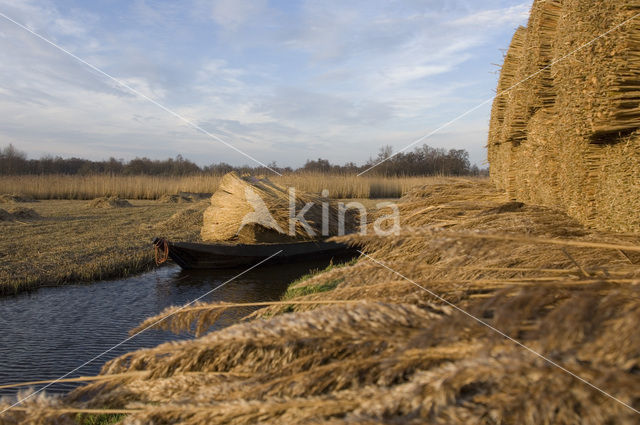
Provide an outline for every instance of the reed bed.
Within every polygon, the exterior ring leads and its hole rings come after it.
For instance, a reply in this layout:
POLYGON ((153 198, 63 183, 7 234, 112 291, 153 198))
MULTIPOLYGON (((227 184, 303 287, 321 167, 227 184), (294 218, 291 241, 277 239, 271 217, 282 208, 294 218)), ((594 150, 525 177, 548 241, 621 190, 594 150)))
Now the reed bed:
POLYGON ((525 424, 636 424, 640 405, 637 371, 640 367, 640 337, 637 332, 640 310, 640 235, 614 234, 588 229, 558 210, 512 202, 487 183, 454 181, 412 190, 400 202, 402 232, 396 236, 352 235, 339 239, 356 245, 387 268, 366 257, 341 267, 334 267, 294 283, 287 298, 254 312, 246 321, 214 332, 207 331, 222 310, 236 308, 235 304, 203 303, 186 310, 170 309, 140 325, 144 327, 171 313, 163 327, 178 332, 191 331, 203 335, 195 339, 169 343, 132 352, 107 363, 98 379, 62 398, 41 396, 0 417, 0 423, 71 423, 79 412, 126 413, 119 423, 234 424, 372 423, 525 424), (450 302, 617 398, 618 402, 451 307, 450 302), (317 286, 323 290, 295 290, 317 286))
MULTIPOLYGON (((199 175, 182 177, 98 175, 81 176, 69 175, 26 175, 24 176, 8 176, 0 178, 0 194, 18 194, 38 199, 75 199, 88 200, 105 196, 118 196, 125 199, 147 199, 152 200, 181 193, 212 194, 217 189, 221 176, 199 175)), ((319 195, 324 189, 328 190, 330 198, 399 198, 413 187, 443 180, 443 177, 386 177, 346 175, 337 175, 314 173, 296 173, 282 176, 268 176, 274 183, 293 187, 299 190, 319 195)))
POLYGON ((205 193, 212 193, 217 187, 220 177, 208 175, 181 177, 143 176, 98 175, 81 176, 73 175, 23 175, 21 176, 7 176, 0 179, 0 193, 26 195, 33 198, 38 199, 90 200, 94 198, 116 196, 126 199, 144 199, 153 200, 158 199, 165 195, 174 195, 182 192, 205 193))

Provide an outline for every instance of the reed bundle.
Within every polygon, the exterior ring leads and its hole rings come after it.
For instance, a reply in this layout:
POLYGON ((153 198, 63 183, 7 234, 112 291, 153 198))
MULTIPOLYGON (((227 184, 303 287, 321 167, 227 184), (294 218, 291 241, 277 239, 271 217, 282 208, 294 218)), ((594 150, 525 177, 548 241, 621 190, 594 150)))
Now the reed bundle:
POLYGON ((5 221, 16 221, 20 222, 24 221, 41 219, 42 218, 34 209, 30 208, 23 207, 17 206, 13 206, 6 210, 0 208, 0 222, 5 221))
MULTIPOLYGON (((201 236, 204 241, 235 241, 244 243, 277 242, 285 242, 295 240, 316 239, 339 234, 339 212, 335 203, 317 196, 285 188, 272 182, 266 178, 261 179, 248 176, 241 177, 234 171, 223 177, 217 190, 211 198, 211 205, 204 213, 204 220, 201 236), (294 220, 303 211, 303 220, 294 220), (289 227, 293 221, 293 228, 289 227)), ((344 231, 350 231, 354 226, 353 209, 343 213, 344 219, 344 231)))
POLYGON ((38 202, 33 199, 29 197, 13 194, 4 194, 0 195, 0 203, 5 203, 14 204, 19 203, 38 202))
POLYGON ((87 207, 92 208, 123 208, 130 207, 133 205, 125 199, 122 199, 116 196, 111 196, 109 197, 102 197, 96 198, 91 201, 87 204, 87 207))
POLYGON ((640 3, 636 0, 536 0, 533 4, 527 28, 519 28, 516 32, 504 62, 492 111, 488 146, 492 181, 513 199, 561 208, 582 222, 600 228, 621 231, 638 231, 640 227, 640 139, 640 20, 631 18, 640 11, 640 3))

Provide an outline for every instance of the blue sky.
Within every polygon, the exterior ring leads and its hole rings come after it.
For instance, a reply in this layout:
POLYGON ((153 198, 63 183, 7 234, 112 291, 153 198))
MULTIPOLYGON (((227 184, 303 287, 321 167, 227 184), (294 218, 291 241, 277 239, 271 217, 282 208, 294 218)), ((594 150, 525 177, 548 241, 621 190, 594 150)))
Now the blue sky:
MULTIPOLYGON (((353 161, 361 164, 385 144, 398 150, 495 94, 497 67, 516 27, 525 24, 531 1, 483 0, 329 1, 207 0, 163 1, 62 1, 0 0, 0 11, 263 162, 276 161, 279 165, 300 166, 305 159, 322 157, 337 163, 353 161)), ((252 161, 189 126, 0 17, 0 147, 12 143, 33 157, 47 154, 101 159, 112 157, 128 159, 138 156, 165 158, 181 154, 201 164, 224 161, 238 166, 252 161)), ((473 162, 480 164, 486 159, 485 145, 490 111, 489 104, 424 141, 434 147, 468 149, 473 162)))

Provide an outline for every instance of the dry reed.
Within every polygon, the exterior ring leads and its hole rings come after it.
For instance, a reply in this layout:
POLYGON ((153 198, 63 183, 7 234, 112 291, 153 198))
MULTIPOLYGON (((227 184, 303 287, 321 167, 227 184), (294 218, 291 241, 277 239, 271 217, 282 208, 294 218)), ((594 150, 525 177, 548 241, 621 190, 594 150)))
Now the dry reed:
POLYGON ((259 243, 286 242, 298 240, 327 238, 327 236, 352 231, 356 222, 353 210, 346 210, 341 213, 335 202, 297 190, 292 190, 277 184, 266 178, 257 178, 249 176, 240 176, 232 171, 223 177, 218 188, 211 198, 211 205, 205 210, 201 235, 203 240, 209 242, 232 241, 243 243, 259 243), (300 211, 305 211, 303 220, 296 221, 290 228, 291 214, 296 215, 300 211), (338 225, 342 216, 342 230, 338 225), (296 210, 291 209, 292 204, 296 210))
POLYGON ((132 207, 131 203, 129 203, 126 199, 122 199, 116 196, 112 196, 108 197, 102 197, 96 198, 91 201, 87 204, 87 207, 92 208, 123 208, 132 207))
MULTIPOLYGON (((174 195, 182 193, 195 194, 212 194, 216 189, 220 181, 220 176, 201 175, 182 177, 101 175, 80 176, 58 175, 38 175, 36 176, 3 176, 0 180, 0 193, 15 193, 39 199, 77 199, 88 200, 104 196, 117 196, 127 199, 158 199, 165 195, 174 195)), ((296 173, 282 176, 268 176, 274 183, 292 187, 305 192, 320 194, 324 189, 328 190, 330 198, 398 198, 415 186, 441 181, 443 177, 384 177, 345 175, 332 175, 313 173, 296 173)))
POLYGON ((124 277, 147 270, 154 264, 150 241, 157 236, 186 241, 198 241, 206 202, 187 204, 167 204, 154 201, 132 201, 133 208, 87 208, 84 201, 44 201, 28 204, 30 208, 14 205, 0 209, 0 274, 0 296, 34 288, 44 285, 50 286, 82 281, 90 282, 102 279, 124 277))
MULTIPOLYGON (((256 311, 248 321, 197 338, 133 352, 105 364, 102 374, 146 373, 92 382, 59 401, 38 400, 26 412, 14 411, 0 418, 0 424, 29 420, 43 424, 81 409, 120 409, 128 413, 122 424, 155 423, 205 424, 400 423, 564 424, 637 423, 637 413, 459 313, 406 280, 366 259, 334 268, 297 283, 297 287, 320 286, 339 281, 331 291, 299 291, 301 295, 256 311), (356 302, 329 306, 335 300, 356 302)), ((589 230, 557 210, 511 202, 485 184, 459 181, 412 190, 400 203, 403 231, 394 237, 351 235, 340 240, 361 244, 370 255, 544 355, 635 409, 640 408, 637 371, 640 367, 640 338, 636 331, 640 313, 640 254, 628 248, 622 256, 616 247, 639 247, 639 235, 619 235, 589 230), (483 237, 496 232, 510 237, 483 237), (571 244, 548 245, 549 240, 571 244)), ((203 333, 224 305, 203 303, 166 326, 180 331, 201 323, 203 333)))
POLYGON ((638 93, 640 89, 640 25, 637 19, 628 21, 636 13, 640 5, 636 0, 536 0, 533 4, 527 28, 520 27, 516 32, 505 58, 492 111, 488 146, 492 181, 513 199, 560 208, 583 223, 603 229, 637 232, 640 228, 640 139, 638 135, 640 112, 638 93), (502 94, 517 82, 517 87, 502 94), (593 40, 606 32, 606 36, 593 40))

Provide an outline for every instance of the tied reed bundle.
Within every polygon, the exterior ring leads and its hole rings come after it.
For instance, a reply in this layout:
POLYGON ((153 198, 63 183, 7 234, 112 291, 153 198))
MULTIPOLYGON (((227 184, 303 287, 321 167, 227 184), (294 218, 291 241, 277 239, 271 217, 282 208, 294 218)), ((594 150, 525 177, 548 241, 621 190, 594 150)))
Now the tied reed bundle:
POLYGON ((125 199, 122 199, 116 196, 112 196, 108 197, 103 197, 95 198, 86 205, 90 208, 123 208, 132 207, 132 204, 125 199))
POLYGON ((631 18, 640 11, 640 3, 636 0, 568 0, 536 0, 532 7, 528 26, 517 30, 505 58, 492 111, 488 145, 492 181, 513 199, 561 208, 582 222, 599 228, 620 231, 638 231, 640 227, 640 135, 640 99, 640 20, 631 18), (515 84, 519 85, 506 93, 500 94, 515 84))
MULTIPOLYGON (((245 243, 255 243, 286 242, 299 240, 322 239, 323 235, 323 203, 326 203, 327 213, 326 217, 329 235, 337 235, 339 231, 339 213, 335 202, 293 189, 288 189, 272 182, 268 179, 246 176, 242 177, 232 171, 223 177, 217 190, 211 198, 211 205, 204 213, 204 220, 201 236, 204 241, 235 241, 245 243), (295 217, 304 210, 304 220, 295 220, 292 233, 290 228, 291 216, 295 217)), ((344 230, 349 231, 355 227, 355 217, 352 209, 344 212, 344 230)))

